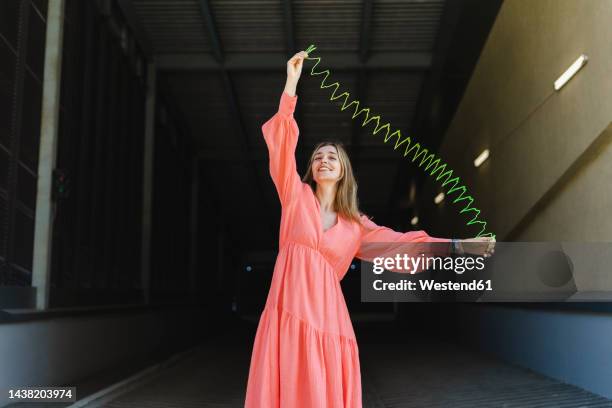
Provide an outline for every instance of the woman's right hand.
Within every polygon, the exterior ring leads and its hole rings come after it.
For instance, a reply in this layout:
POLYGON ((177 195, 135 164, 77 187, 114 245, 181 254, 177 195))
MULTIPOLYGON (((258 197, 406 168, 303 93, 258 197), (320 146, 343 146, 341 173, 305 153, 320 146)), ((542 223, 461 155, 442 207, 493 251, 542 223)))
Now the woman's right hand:
POLYGON ((465 253, 471 254, 479 256, 489 257, 493 255, 496 242, 496 239, 493 237, 480 237, 478 238, 465 239, 459 241, 460 247, 460 252, 465 253))
POLYGON ((288 80, 291 80, 297 82, 300 77, 303 65, 304 59, 309 55, 304 51, 300 51, 288 60, 287 65, 287 76, 288 80))

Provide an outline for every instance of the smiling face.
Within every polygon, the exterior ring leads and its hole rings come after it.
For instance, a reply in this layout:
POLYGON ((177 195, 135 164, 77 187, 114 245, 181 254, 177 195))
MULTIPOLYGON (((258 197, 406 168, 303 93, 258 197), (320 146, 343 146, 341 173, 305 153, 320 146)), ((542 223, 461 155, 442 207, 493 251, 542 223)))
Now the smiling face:
POLYGON ((339 154, 335 146, 331 145, 325 145, 317 149, 313 155, 312 166, 312 177, 314 181, 318 183, 331 181, 336 182, 341 179, 343 172, 341 161, 339 157, 339 154))
POLYGON ((316 145, 309 160, 307 169, 301 181, 305 183, 316 193, 319 186, 322 184, 328 185, 333 184, 336 189, 336 193, 334 201, 334 209, 346 219, 359 223, 361 222, 361 213, 359 209, 357 195, 357 185, 350 160, 346 150, 341 142, 336 140, 325 140, 316 145))

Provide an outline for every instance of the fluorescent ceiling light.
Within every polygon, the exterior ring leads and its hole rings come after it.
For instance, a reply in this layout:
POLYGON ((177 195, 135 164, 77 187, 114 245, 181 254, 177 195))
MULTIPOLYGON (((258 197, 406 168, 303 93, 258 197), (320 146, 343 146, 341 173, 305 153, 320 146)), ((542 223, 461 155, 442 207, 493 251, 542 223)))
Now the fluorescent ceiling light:
POLYGON ((435 204, 439 204, 443 201, 445 196, 443 192, 440 192, 434 199, 435 204))
POLYGON ((586 64, 587 60, 588 62, 588 57, 583 53, 554 83, 554 88, 557 92, 586 64))
POLYGON ((415 201, 416 197, 416 185, 414 181, 410 184, 409 198, 410 203, 413 203, 415 201))
POLYGON ((415 226, 416 225, 417 225, 419 220, 418 216, 414 216, 411 220, 411 225, 415 226))
POLYGON ((485 150, 481 152, 479 156, 474 160, 474 166, 477 167, 478 167, 488 159, 489 155, 489 149, 485 149, 485 150))

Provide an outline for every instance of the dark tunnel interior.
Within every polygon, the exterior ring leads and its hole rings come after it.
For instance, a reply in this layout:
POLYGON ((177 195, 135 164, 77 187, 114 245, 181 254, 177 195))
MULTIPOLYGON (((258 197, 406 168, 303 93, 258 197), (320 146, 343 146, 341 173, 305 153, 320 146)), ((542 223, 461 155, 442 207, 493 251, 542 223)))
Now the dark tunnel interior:
MULTIPOLYGON (((612 325, 607 256, 611 225, 607 220, 610 143, 611 55, 603 50, 612 33, 607 24, 612 8, 606 0, 544 0, 528 3, 517 0, 8 0, 0 2, 0 392, 0 406, 43 406, 14 400, 5 390, 38 387, 74 387, 73 400, 46 402, 44 406, 171 407, 243 407, 256 334, 273 282, 284 212, 274 183, 262 125, 279 111, 288 58, 312 44, 331 81, 435 157, 442 157, 467 186, 496 235, 499 250, 525 250, 502 242, 547 242, 547 268, 534 278, 520 272, 529 259, 519 259, 509 274, 563 294, 563 302, 539 294, 523 301, 469 301, 450 291, 429 296, 423 301, 364 301, 364 261, 354 258, 339 285, 359 347, 361 393, 358 401, 336 405, 302 401, 295 407, 612 407, 612 325), (561 90, 552 90, 554 80, 583 52, 590 62, 561 90), (473 158, 485 148, 489 158, 481 168, 473 158), (585 249, 556 245, 561 242, 585 243, 585 249)), ((313 149, 321 139, 337 139, 347 150, 357 182, 359 210, 392 231, 426 231, 431 237, 469 239, 479 232, 462 209, 468 199, 453 201, 446 185, 439 184, 445 168, 432 172, 351 116, 311 70, 314 61, 305 60, 293 116, 300 130, 294 158, 300 178, 305 175, 313 149)), ((433 275, 441 280, 455 280, 454 274, 433 275)))

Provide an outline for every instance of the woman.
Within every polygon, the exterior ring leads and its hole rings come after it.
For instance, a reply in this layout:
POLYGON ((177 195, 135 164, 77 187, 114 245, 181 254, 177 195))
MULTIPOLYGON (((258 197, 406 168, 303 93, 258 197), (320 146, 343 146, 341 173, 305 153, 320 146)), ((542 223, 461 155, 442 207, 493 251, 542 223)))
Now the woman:
MULTIPOLYGON (((370 259, 372 254, 366 254, 364 243, 385 242, 448 242, 452 240, 431 237, 423 231, 399 232, 377 225, 360 212, 357 207, 356 184, 348 157, 341 145, 323 142, 313 151, 306 175, 302 181, 296 171, 295 152, 298 136, 298 127, 293 117, 297 100, 296 88, 307 53, 303 51, 294 55, 287 63, 287 80, 277 113, 261 127, 269 153, 269 169, 280 199, 282 210, 279 249, 268 297, 258 325, 251 361, 245 404, 245 408, 361 408, 361 385, 358 346, 339 282, 348 269, 353 258, 370 259)), ((470 240, 471 253, 492 254, 492 239, 482 238, 470 240)))

